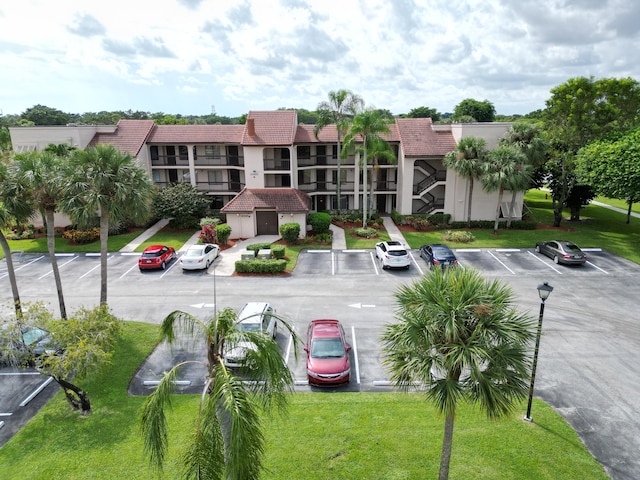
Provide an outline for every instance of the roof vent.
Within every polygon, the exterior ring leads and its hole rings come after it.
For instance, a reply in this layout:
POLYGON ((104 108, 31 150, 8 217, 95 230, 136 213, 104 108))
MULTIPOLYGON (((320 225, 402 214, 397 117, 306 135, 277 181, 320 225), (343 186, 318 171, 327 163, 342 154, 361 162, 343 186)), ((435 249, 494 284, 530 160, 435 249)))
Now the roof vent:
POLYGON ((252 137, 256 135, 255 127, 255 123, 253 118, 248 118, 247 121, 247 131, 248 135, 252 137))

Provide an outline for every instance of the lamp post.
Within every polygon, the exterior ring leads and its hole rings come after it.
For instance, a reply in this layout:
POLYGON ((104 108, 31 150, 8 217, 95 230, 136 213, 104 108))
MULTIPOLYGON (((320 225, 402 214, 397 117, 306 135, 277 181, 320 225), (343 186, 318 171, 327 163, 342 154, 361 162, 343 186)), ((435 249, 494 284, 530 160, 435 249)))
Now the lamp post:
POLYGON ((527 421, 532 422, 531 414, 531 410, 533 395, 537 363, 542 327, 543 317, 545 302, 554 288, 545 282, 538 286, 537 289, 541 300, 538 325, 537 332, 532 369, 530 387, 529 389, 527 411, 524 420, 527 421))

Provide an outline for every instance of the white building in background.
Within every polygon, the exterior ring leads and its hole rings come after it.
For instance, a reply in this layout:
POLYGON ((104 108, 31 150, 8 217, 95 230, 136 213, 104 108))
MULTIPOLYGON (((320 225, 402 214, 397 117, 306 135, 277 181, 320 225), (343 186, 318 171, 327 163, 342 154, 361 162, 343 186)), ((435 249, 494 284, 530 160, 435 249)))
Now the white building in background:
MULTIPOLYGON (((225 212, 234 237, 248 238, 262 234, 276 234, 281 223, 299 222, 303 236, 308 211, 325 211, 337 208, 359 210, 362 206, 362 169, 357 155, 351 155, 340 164, 341 198, 337 199, 338 161, 336 126, 326 126, 315 138, 312 125, 298 125, 296 110, 250 111, 245 125, 158 125, 152 120, 123 120, 113 126, 82 126, 10 127, 11 139, 15 151, 40 150, 51 144, 66 143, 81 149, 100 144, 111 144, 135 157, 159 187, 178 182, 189 182, 211 199, 212 206, 225 212)), ((459 139, 471 136, 484 138, 488 148, 494 148, 511 127, 511 123, 485 123, 434 125, 429 118, 397 118, 384 137, 396 153, 397 162, 380 161, 376 166, 369 165, 368 178, 374 182, 370 192, 373 208, 382 214, 395 210, 402 214, 429 213, 449 213, 453 221, 467 220, 468 181, 443 166, 444 155, 455 149, 459 139)), ((472 220, 492 220, 495 216, 497 192, 487 193, 479 186, 473 191, 472 220)), ((516 218, 521 218, 523 194, 517 196, 516 218)), ((507 201, 502 208, 507 213, 507 201)), ((503 197, 510 200, 510 192, 503 197)))

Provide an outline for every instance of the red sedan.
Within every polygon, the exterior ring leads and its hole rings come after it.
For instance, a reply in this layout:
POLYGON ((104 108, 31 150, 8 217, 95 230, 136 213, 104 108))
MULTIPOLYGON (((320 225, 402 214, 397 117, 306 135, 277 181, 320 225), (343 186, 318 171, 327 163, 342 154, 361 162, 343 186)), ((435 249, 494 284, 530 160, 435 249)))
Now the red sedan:
POLYGON ((312 321, 308 328, 305 350, 307 354, 307 373, 309 384, 319 386, 328 386, 348 383, 350 379, 350 363, 349 354, 351 347, 346 341, 344 329, 338 320, 322 319, 312 321))
POLYGON ((153 269, 165 269, 167 265, 174 259, 176 258, 176 253, 174 248, 172 247, 161 245, 153 245, 145 249, 139 259, 138 264, 140 270, 153 269))

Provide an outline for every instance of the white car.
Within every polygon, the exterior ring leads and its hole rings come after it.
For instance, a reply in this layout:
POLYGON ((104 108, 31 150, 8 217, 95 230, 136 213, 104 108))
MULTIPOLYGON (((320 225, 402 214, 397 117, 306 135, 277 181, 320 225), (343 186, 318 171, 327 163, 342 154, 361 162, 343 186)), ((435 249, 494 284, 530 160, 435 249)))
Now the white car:
MULTIPOLYGON (((241 331, 250 332, 261 332, 269 336, 274 339, 277 337, 277 323, 274 310, 269 303, 261 302, 249 302, 243 306, 238 315, 238 327, 241 331)), ((238 368, 244 366, 247 350, 255 347, 251 342, 243 341, 233 346, 224 356, 224 365, 230 368, 238 368)))
POLYGON ((218 256, 220 251, 219 246, 214 244, 196 244, 189 247, 185 254, 180 258, 179 263, 183 270, 191 270, 208 269, 218 256))
POLYGON ((402 268, 409 269, 411 260, 406 248, 399 241, 388 241, 384 242, 380 242, 376 244, 376 257, 380 260, 383 269, 392 268, 402 268))

